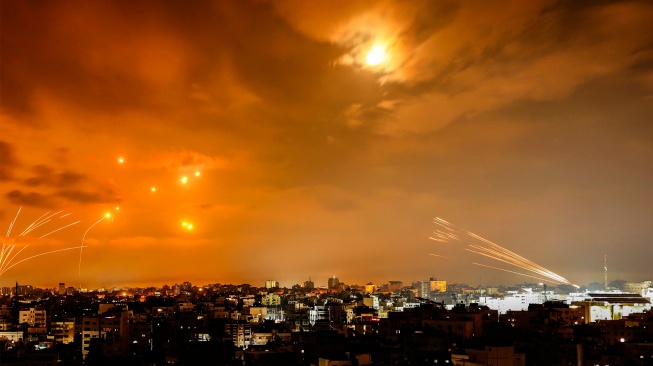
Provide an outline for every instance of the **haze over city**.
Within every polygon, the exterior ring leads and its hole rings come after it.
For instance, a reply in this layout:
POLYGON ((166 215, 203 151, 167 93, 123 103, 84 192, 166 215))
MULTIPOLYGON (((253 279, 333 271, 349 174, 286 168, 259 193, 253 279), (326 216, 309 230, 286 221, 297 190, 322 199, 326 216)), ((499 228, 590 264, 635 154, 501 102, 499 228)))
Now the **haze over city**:
POLYGON ((471 2, 435 1, 216 1, 174 2, 68 1, 46 2, 12 0, 1 2, 0 228, 9 230, 2 249, 16 245, 10 257, 0 256, 0 265, 59 249, 67 250, 31 258, 10 268, 0 266, 0 287, 18 282, 53 288, 58 282, 85 287, 174 284, 182 281, 261 284, 271 278, 288 287, 311 278, 320 286, 332 275, 351 285, 398 280, 406 283, 431 277, 474 285, 534 281, 521 275, 472 264, 477 263, 520 271, 513 266, 467 251, 464 242, 431 240, 438 226, 436 216, 486 238, 580 285, 603 280, 606 254, 610 279, 641 281, 652 278, 653 180, 653 3, 642 1, 564 2, 557 1, 471 2), (50 221, 20 237, 32 222, 55 212, 50 221))

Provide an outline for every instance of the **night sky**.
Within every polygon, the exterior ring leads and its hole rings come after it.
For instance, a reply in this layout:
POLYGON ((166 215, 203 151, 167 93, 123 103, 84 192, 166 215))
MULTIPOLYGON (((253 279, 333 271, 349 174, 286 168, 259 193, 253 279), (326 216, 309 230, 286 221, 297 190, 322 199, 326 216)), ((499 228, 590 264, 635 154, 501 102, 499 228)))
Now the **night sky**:
POLYGON ((60 282, 82 287, 191 283, 250 283, 261 287, 268 278, 288 287, 311 278, 320 286, 333 274, 348 284, 410 282, 434 277, 451 282, 477 284, 522 283, 530 278, 473 264, 480 263, 517 271, 512 266, 464 250, 464 244, 431 241, 437 216, 489 239, 577 283, 603 282, 603 255, 608 255, 609 280, 643 281, 653 279, 653 5, 648 1, 214 1, 1 1, 0 228, 5 232, 17 218, 4 244, 2 287, 20 283, 52 288, 60 282), (19 236, 44 213, 51 221, 19 236), (80 222, 39 239, 45 234, 76 221, 80 222))

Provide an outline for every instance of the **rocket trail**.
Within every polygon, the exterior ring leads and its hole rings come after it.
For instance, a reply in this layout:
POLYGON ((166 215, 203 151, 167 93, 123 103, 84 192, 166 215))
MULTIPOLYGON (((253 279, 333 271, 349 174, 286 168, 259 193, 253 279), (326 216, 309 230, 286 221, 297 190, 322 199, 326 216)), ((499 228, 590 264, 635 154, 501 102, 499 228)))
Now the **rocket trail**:
MULTIPOLYGON (((81 283, 81 269, 82 255, 82 251, 85 246, 84 245, 84 241, 87 234, 91 228, 92 228, 107 217, 106 215, 105 215, 89 227, 85 232, 82 238, 81 245, 80 247, 79 245, 80 251, 79 255, 78 276, 81 283)), ((80 282, 80 286, 81 288, 81 284, 80 282)))
POLYGON ((76 247, 72 247, 54 250, 41 253, 25 258, 13 264, 8 267, 1 270, 0 272, 0 276, 13 267, 19 264, 28 260, 48 254, 50 254, 74 249, 81 248, 80 246, 74 246, 76 247))
POLYGON ((43 225, 46 223, 51 221, 51 217, 57 214, 62 212, 64 210, 61 210, 45 218, 40 222, 36 225, 32 227, 32 228, 25 232, 25 234, 21 234, 21 235, 25 235, 30 232, 43 225))
MULTIPOLYGON (((52 250, 38 253, 16 261, 19 255, 33 243, 30 242, 21 246, 15 243, 7 242, 2 244, 2 248, 0 251, 0 276, 13 267, 28 260, 48 254, 79 248, 75 247, 52 250)), ((54 216, 60 214, 64 210, 60 210, 56 212, 49 211, 43 214, 24 229, 17 237, 25 237, 33 231, 52 221, 54 216)), ((81 222, 77 221, 72 223, 66 224, 38 237, 40 239, 71 226, 81 222)), ((9 238, 17 219, 22 209, 22 205, 8 228, 6 237, 9 238)), ((67 217, 70 213, 60 216, 59 218, 67 217)))
POLYGON ((507 272, 516 274, 541 280, 547 282, 553 282, 558 284, 562 284, 560 282, 554 281, 550 279, 545 279, 538 277, 513 271, 508 270, 500 268, 482 264, 473 262, 472 264, 489 268, 507 272))
MULTIPOLYGON (((8 229, 6 236, 8 238, 10 234, 16 220, 22 208, 22 205, 18 210, 16 215, 12 222, 11 223, 8 229)), ((4 243, 3 246, 4 248, 4 243)))
POLYGON ((81 221, 77 221, 59 228, 48 233, 44 235, 39 237, 39 238, 43 238, 53 233, 68 227, 76 224, 80 222, 81 221))
MULTIPOLYGON (((524 257, 472 232, 457 227, 453 224, 441 218, 437 217, 433 220, 439 227, 448 231, 436 230, 433 237, 428 238, 432 240, 447 243, 454 241, 467 245, 465 250, 494 260, 514 266, 544 277, 549 281, 557 283, 572 284, 567 279, 524 257)), ((533 276, 496 267, 474 263, 475 264, 486 267, 544 280, 543 278, 533 276)))
MULTIPOLYGON (((537 274, 543 276, 547 277, 554 281, 560 282, 560 280, 555 277, 551 276, 544 272, 544 273, 536 269, 531 268, 521 265, 513 263, 507 261, 481 252, 477 252, 469 249, 464 249, 466 250, 495 260, 509 264, 511 264, 515 266, 537 274)), ((569 282, 565 280, 561 282, 569 282)))
POLYGON ((29 225, 19 236, 22 236, 26 234, 26 230, 27 231, 39 221, 43 217, 50 213, 52 211, 48 211, 36 220, 29 225))

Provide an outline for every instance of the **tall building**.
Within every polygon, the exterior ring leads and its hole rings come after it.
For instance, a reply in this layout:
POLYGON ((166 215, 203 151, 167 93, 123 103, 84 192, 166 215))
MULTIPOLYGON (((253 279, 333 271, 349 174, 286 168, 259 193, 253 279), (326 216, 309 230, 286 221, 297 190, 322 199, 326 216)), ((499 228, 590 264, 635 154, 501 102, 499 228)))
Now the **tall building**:
POLYGON ((310 275, 308 281, 305 281, 304 284, 304 288, 309 289, 313 289, 315 286, 313 281, 311 281, 310 275))
POLYGON ((278 282, 275 280, 266 280, 265 287, 268 289, 274 288, 278 288, 280 287, 278 282))
POLYGON ((58 293, 59 295, 63 295, 67 292, 66 291, 65 283, 59 283, 58 289, 58 293))
POLYGON ((114 355, 122 356, 127 354, 129 350, 129 336, 133 322, 133 312, 125 309, 115 308, 100 315, 88 317, 84 316, 82 320, 83 324, 82 333, 82 356, 84 359, 88 355, 92 339, 99 337, 104 343, 102 348, 114 355))
POLYGON ((432 277, 431 277, 429 281, 429 290, 431 293, 438 292, 442 293, 446 292, 447 288, 446 281, 439 281, 432 277))
POLYGON ((333 276, 328 279, 328 289, 330 290, 338 287, 340 283, 338 278, 335 276, 333 276))

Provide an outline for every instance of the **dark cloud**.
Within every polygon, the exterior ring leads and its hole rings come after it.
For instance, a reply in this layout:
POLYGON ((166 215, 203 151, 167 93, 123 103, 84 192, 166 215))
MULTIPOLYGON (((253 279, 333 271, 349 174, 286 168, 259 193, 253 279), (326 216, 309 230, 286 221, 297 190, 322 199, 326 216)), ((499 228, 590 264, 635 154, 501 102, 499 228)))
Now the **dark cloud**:
POLYGON ((0 141, 0 181, 5 181, 9 180, 13 178, 14 170, 18 165, 18 161, 16 156, 15 147, 11 144, 4 141, 0 141))
POLYGON ((9 202, 18 206, 27 206, 39 208, 51 209, 56 206, 54 201, 51 197, 35 192, 25 192, 18 190, 12 190, 5 195, 9 202))
POLYGON ((43 165, 37 165, 31 168, 33 175, 35 176, 25 179, 23 183, 29 186, 51 185, 53 184, 55 175, 53 169, 47 166, 43 165))
POLYGON ((110 189, 106 189, 99 192, 94 192, 78 190, 61 190, 56 193, 56 196, 60 197, 73 202, 81 203, 85 204, 106 203, 117 203, 121 202, 121 198, 118 193, 110 189))
POLYGON ((33 176, 22 181, 25 185, 33 187, 39 186, 64 187, 74 185, 81 182, 85 179, 84 175, 71 171, 67 171, 60 173, 55 173, 54 169, 45 165, 38 165, 31 168, 33 176))

